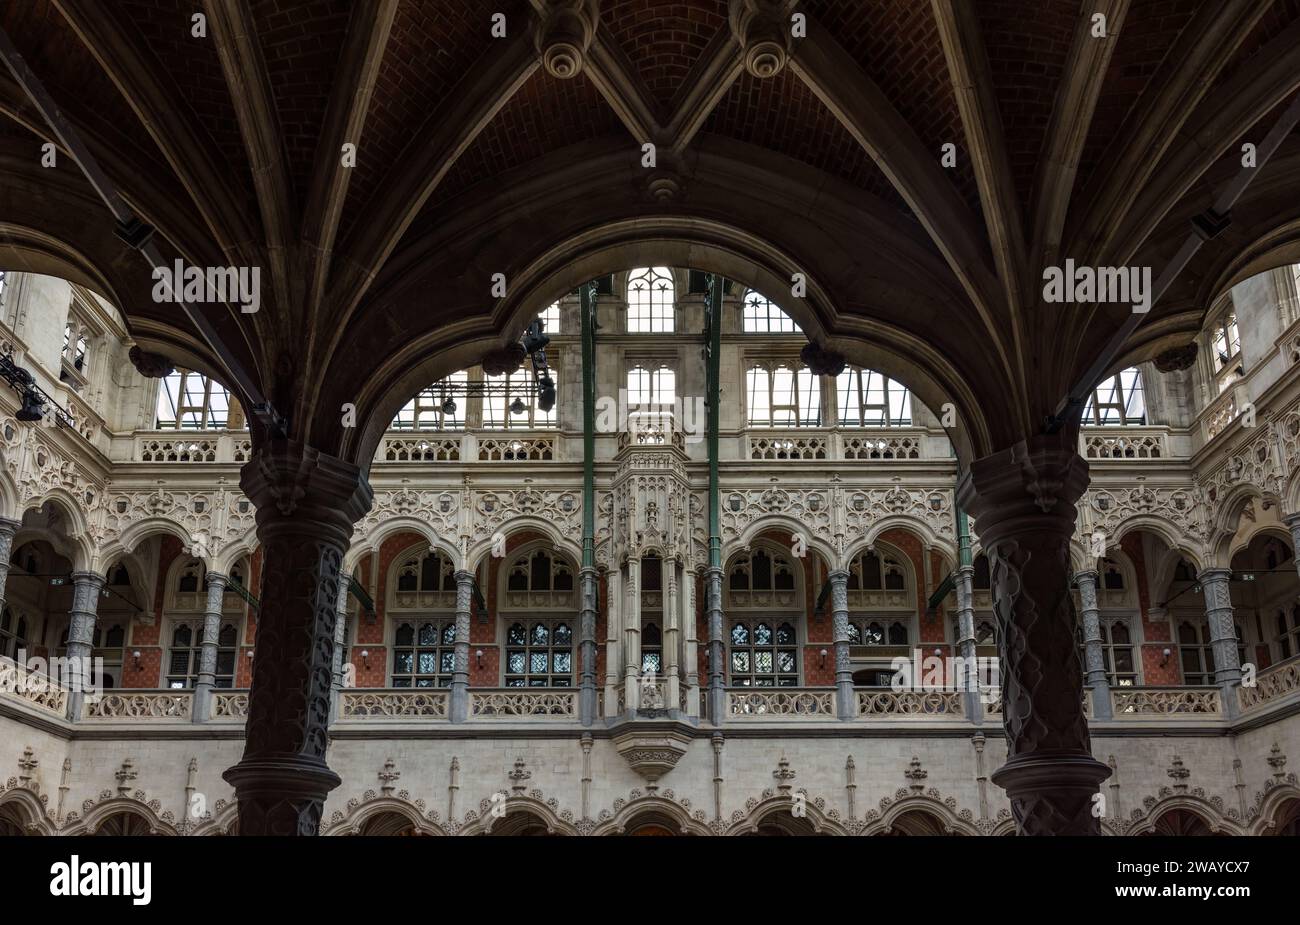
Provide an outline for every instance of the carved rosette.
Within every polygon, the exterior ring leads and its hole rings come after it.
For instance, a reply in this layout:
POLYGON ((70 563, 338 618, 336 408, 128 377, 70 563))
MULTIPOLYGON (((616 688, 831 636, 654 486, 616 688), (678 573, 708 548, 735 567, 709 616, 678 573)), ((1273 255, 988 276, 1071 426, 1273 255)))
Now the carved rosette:
POLYGON ((785 0, 731 0, 729 21, 732 31, 742 49, 745 68, 752 76, 762 79, 774 78, 782 71, 788 60, 791 39, 789 13, 790 3, 785 0))
POLYGON ((974 517, 991 563, 994 605, 1000 629, 1003 716, 1008 740, 1008 761, 992 778, 1007 791, 1023 834, 1100 834, 1099 821, 1092 815, 1093 795, 1110 770, 1091 756, 1089 734, 1081 698, 1081 670, 1075 647, 1075 612, 1070 586, 1070 539, 1075 530, 1076 504, 1088 482, 1088 466, 1074 448, 1075 433, 1040 436, 973 463, 958 488, 960 502, 974 517))
POLYGON ((237 790, 241 834, 316 835, 325 796, 340 780, 325 763, 341 561, 354 525, 373 501, 369 486, 356 467, 297 442, 282 440, 261 448, 241 473, 241 486, 257 508, 257 526, 264 557, 260 616, 243 759, 223 776, 237 790))
POLYGON ((598 11, 596 0, 550 0, 545 5, 535 36, 535 44, 544 69, 556 79, 571 79, 581 72, 587 52, 597 27, 598 11))

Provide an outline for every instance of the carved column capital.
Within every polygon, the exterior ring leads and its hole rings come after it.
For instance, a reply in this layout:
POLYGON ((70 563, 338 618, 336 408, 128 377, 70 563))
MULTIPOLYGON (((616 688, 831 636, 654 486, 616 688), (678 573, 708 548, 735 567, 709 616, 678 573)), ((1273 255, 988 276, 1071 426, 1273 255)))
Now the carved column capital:
POLYGON ((297 441, 279 440, 266 442, 241 470, 240 487, 255 506, 259 537, 263 537, 263 530, 275 530, 278 522, 292 523, 295 530, 308 521, 313 521, 330 534, 329 538, 345 545, 350 541, 353 525, 371 509, 373 492, 357 467, 297 441))
POLYGON ((546 0, 535 35, 535 44, 544 69, 556 79, 571 79, 580 73, 598 24, 598 0, 546 0))

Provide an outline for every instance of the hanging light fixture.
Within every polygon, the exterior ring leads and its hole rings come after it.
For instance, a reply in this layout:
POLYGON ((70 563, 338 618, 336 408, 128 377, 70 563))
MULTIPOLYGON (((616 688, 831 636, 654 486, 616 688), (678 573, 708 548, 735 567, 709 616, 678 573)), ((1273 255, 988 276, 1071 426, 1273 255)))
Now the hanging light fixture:
POLYGON ((526 407, 522 400, 517 396, 512 402, 509 408, 511 414, 518 416, 522 414, 526 411, 526 407))
POLYGON ((455 401, 452 397, 446 397, 441 406, 442 413, 446 416, 453 416, 457 410, 457 405, 455 401))

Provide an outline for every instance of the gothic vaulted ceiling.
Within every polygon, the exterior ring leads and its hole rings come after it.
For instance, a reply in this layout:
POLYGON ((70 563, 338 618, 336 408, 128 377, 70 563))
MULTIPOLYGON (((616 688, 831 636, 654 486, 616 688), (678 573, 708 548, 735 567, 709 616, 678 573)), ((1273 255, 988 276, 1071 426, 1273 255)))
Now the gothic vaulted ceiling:
MULTIPOLYGON (((955 441, 965 456, 985 454, 1034 433, 1131 310, 1127 305, 1047 304, 1042 297, 1042 267, 1070 258, 1082 265, 1150 264, 1158 275, 1222 186, 1241 173, 1241 145, 1261 142, 1300 88, 1300 0, 598 0, 309 0, 115 0, 25 0, 0 7, 0 23, 133 210, 154 226, 166 254, 200 266, 257 265, 264 275, 261 310, 207 306, 216 334, 288 421, 289 434, 346 457, 365 459, 393 411, 415 388, 516 338, 528 315, 586 278, 649 259, 715 270, 764 289, 824 345, 901 377, 933 408, 952 400, 961 414, 955 441), (343 429, 338 408, 356 403, 361 427, 343 429), (790 296, 791 274, 805 274, 807 295, 790 296), (491 293, 494 273, 505 274, 506 297, 491 293)), ((58 140, 7 69, 0 73, 0 264, 69 276, 120 303, 141 347, 220 374, 223 364, 174 305, 152 302, 149 265, 114 236, 111 216, 65 151, 54 167, 41 166, 41 143, 58 140)), ((1236 205, 1228 229, 1207 242, 1129 340, 1118 364, 1188 343, 1216 294, 1245 273, 1296 254, 1300 220, 1300 137, 1291 131, 1236 205)))

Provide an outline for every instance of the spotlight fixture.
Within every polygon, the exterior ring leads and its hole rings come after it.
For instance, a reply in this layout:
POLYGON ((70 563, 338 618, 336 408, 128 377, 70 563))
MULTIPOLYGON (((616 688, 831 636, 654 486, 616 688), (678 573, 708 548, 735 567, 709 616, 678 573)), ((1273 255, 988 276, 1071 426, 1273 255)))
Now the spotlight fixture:
POLYGON ((26 422, 34 422, 39 421, 43 418, 45 405, 40 394, 33 389, 28 389, 23 392, 22 399, 22 406, 15 414, 15 419, 26 422))
POLYGON ((538 380, 538 393, 537 406, 539 410, 545 413, 553 410, 556 400, 556 388, 555 383, 549 373, 543 373, 538 380))
POLYGON ((22 403, 20 409, 14 414, 17 420, 30 423, 41 421, 47 412, 51 412, 59 426, 74 426, 75 422, 72 415, 51 398, 37 383, 32 373, 14 362, 11 349, 0 354, 0 377, 21 396, 22 403))
POLYGON ((543 331, 543 322, 539 318, 530 324, 523 337, 521 342, 527 354, 531 356, 541 351, 549 344, 550 338, 543 331))

